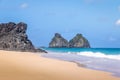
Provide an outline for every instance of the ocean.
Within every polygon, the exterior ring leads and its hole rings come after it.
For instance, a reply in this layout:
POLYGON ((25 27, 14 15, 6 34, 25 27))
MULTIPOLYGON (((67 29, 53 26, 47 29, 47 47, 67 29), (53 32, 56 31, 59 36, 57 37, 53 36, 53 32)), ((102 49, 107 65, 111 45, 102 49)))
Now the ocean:
POLYGON ((119 76, 120 78, 120 48, 42 48, 47 51, 48 51, 48 54, 44 54, 41 56, 52 58, 63 60, 70 61, 78 63, 85 65, 86 69, 87 68, 98 70, 105 71, 113 73, 114 76, 119 76))

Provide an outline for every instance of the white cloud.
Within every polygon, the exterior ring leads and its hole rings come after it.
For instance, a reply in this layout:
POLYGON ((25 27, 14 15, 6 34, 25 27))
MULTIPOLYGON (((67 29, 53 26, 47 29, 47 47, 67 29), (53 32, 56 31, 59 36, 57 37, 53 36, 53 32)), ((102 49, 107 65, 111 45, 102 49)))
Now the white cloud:
POLYGON ((24 9, 28 7, 28 4, 26 3, 24 3, 19 6, 24 9))
POLYGON ((115 24, 118 26, 120 26, 120 19, 118 19, 115 24))

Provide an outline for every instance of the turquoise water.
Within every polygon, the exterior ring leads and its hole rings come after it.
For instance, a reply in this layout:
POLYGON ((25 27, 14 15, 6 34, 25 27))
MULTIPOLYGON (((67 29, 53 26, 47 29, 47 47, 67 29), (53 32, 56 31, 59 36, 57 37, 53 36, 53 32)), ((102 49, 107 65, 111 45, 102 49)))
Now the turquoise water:
POLYGON ((62 60, 71 61, 86 65, 87 68, 99 70, 106 71, 113 73, 113 75, 118 76, 120 76, 120 48, 42 48, 47 51, 48 51, 48 54, 43 54, 44 57, 54 58, 62 60))
POLYGON ((73 53, 82 52, 94 52, 95 53, 100 52, 107 55, 119 55, 120 53, 120 48, 43 48, 46 50, 49 52, 49 51, 54 52, 68 53, 69 52, 73 53))

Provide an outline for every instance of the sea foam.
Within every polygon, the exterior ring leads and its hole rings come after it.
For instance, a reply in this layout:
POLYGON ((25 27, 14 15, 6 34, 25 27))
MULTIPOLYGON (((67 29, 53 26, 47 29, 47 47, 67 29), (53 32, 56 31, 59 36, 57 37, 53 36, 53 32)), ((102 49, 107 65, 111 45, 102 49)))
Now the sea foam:
MULTIPOLYGON (((80 55, 90 57, 103 58, 113 59, 116 60, 120 60, 120 55, 108 55, 104 53, 100 52, 78 52, 75 54, 80 55)), ((71 53, 69 52, 68 52, 69 54, 71 53)))

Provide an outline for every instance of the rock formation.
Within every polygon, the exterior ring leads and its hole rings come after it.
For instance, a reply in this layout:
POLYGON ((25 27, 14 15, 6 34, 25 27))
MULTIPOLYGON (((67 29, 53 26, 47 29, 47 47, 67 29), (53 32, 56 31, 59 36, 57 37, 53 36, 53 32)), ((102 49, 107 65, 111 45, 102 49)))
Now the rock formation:
POLYGON ((49 48, 50 47, 56 48, 54 47, 59 48, 64 47, 68 47, 69 45, 68 41, 62 37, 59 33, 56 33, 52 40, 49 44, 49 48))
POLYGON ((82 34, 77 34, 74 38, 69 41, 69 47, 75 48, 73 47, 78 48, 90 48, 90 45, 87 39, 82 36, 82 34))
POLYGON ((49 42, 49 47, 54 48, 61 48, 65 47, 70 48, 90 48, 90 45, 87 39, 82 36, 82 34, 78 34, 72 39, 68 42, 67 40, 63 38, 60 34, 56 33, 54 37, 50 43, 49 42))
POLYGON ((5 50, 9 50, 22 51, 37 52, 37 51, 42 52, 46 52, 43 50, 39 50, 35 49, 32 43, 28 38, 26 32, 27 28, 27 24, 26 24, 22 22, 21 22, 17 24, 13 23, 14 22, 10 22, 8 23, 4 23, 0 24, 0 49, 5 50))

